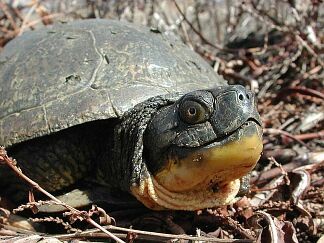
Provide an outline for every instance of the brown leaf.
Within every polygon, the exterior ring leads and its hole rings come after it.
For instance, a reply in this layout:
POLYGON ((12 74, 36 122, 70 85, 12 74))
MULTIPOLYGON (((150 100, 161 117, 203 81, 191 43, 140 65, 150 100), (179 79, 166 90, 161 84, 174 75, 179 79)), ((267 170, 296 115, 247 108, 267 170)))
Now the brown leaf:
POLYGON ((257 214, 260 218, 256 221, 254 222, 258 224, 258 226, 262 226, 262 229, 259 235, 257 242, 262 242, 262 243, 266 242, 277 243, 285 242, 290 243, 298 243, 297 237, 296 235, 296 231, 292 223, 287 221, 281 221, 267 213, 258 210, 257 214))
POLYGON ((293 187, 292 196, 291 194, 291 199, 294 205, 295 205, 299 202, 298 201, 303 194, 308 188, 310 185, 310 175, 306 170, 297 168, 298 169, 293 170, 290 177, 292 177, 291 180, 292 182, 291 187, 293 187))
POLYGON ((249 199, 245 196, 244 196, 233 205, 234 207, 237 211, 239 215, 244 217, 246 219, 250 218, 253 214, 253 210, 250 203, 249 199))

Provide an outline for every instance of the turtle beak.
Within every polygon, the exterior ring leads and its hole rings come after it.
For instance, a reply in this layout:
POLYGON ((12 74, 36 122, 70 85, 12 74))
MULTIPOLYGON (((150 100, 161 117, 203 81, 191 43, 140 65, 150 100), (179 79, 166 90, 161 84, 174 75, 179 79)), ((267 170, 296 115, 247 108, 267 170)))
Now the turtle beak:
POLYGON ((260 116, 257 110, 256 100, 254 95, 251 91, 247 90, 241 85, 232 85, 234 86, 222 87, 210 91, 214 97, 214 110, 212 115, 210 118, 210 122, 212 126, 217 138, 224 137, 241 127, 245 123, 249 120, 252 120, 261 126, 261 121, 260 116))

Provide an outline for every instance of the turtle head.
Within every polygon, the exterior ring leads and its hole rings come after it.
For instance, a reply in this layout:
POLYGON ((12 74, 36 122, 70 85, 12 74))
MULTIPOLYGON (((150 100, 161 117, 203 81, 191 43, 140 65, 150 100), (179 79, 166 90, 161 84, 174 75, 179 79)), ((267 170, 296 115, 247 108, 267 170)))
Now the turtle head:
POLYGON ((142 180, 139 185, 135 185, 130 189, 134 195, 147 206, 155 209, 164 208, 190 210, 217 206, 231 203, 239 191, 240 183, 239 179, 251 171, 257 162, 262 151, 262 133, 260 117, 257 111, 254 95, 242 86, 237 85, 233 86, 223 86, 208 90, 200 90, 186 94, 172 104, 160 108, 149 121, 144 133, 143 144, 143 155, 149 176, 142 180))

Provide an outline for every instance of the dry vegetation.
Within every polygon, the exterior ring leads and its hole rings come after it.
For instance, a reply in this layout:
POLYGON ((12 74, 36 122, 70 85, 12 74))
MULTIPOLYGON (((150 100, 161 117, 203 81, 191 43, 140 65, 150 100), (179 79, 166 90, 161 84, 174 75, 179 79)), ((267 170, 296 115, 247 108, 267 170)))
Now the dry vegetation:
MULTIPOLYGON (((31 193, 29 203, 18 208, 15 212, 29 210, 37 214, 37 208, 44 204, 62 204, 69 210, 64 216, 42 215, 32 221, 38 222, 37 227, 44 222, 62 225, 60 232, 65 228, 70 234, 59 234, 55 236, 32 232, 29 225, 23 228, 11 222, 16 216, 6 208, 4 198, 0 205, 0 238, 14 241, 21 238, 30 241, 102 240, 111 237, 118 237, 119 242, 137 242, 144 239, 151 242, 209 241, 216 242, 246 242, 323 242, 324 226, 324 129, 324 57, 323 47, 324 41, 324 7, 321 0, 299 0, 195 1, 155 1, 151 0, 121 1, 104 0, 90 1, 70 1, 64 0, 46 1, 0 0, 0 50, 9 41, 25 32, 60 21, 89 18, 106 18, 121 19, 150 26, 162 32, 173 33, 180 36, 185 43, 201 55, 213 66, 215 71, 226 77, 230 83, 238 83, 250 88, 256 93, 259 100, 259 108, 264 126, 264 152, 260 162, 252 176, 250 193, 233 205, 191 213, 183 212, 146 212, 142 214, 135 214, 126 210, 113 215, 96 206, 87 211, 80 211, 65 205, 56 198, 44 191, 51 201, 35 201, 31 193), (77 227, 76 221, 85 221, 89 223, 82 226, 82 233, 77 227), (165 233, 144 232, 140 230, 156 231, 165 233), (130 225, 139 230, 129 230, 130 225), (98 229, 86 229, 92 225, 98 229), (109 216, 114 215, 116 222, 109 216)), ((1 147, 0 156, 1 166, 11 166, 21 178, 25 176, 14 166, 14 161, 6 156, 5 150, 1 147)), ((26 177, 26 182, 41 190, 40 186, 26 177)))

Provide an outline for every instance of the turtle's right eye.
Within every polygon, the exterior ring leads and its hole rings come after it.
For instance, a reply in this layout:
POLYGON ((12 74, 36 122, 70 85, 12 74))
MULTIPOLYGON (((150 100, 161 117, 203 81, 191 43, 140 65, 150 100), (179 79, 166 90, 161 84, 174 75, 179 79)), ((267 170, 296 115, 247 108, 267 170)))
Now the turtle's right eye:
POLYGON ((194 101, 188 100, 180 104, 179 110, 181 119, 185 122, 189 124, 194 124, 204 122, 208 117, 208 113, 204 107, 199 103, 194 101))

